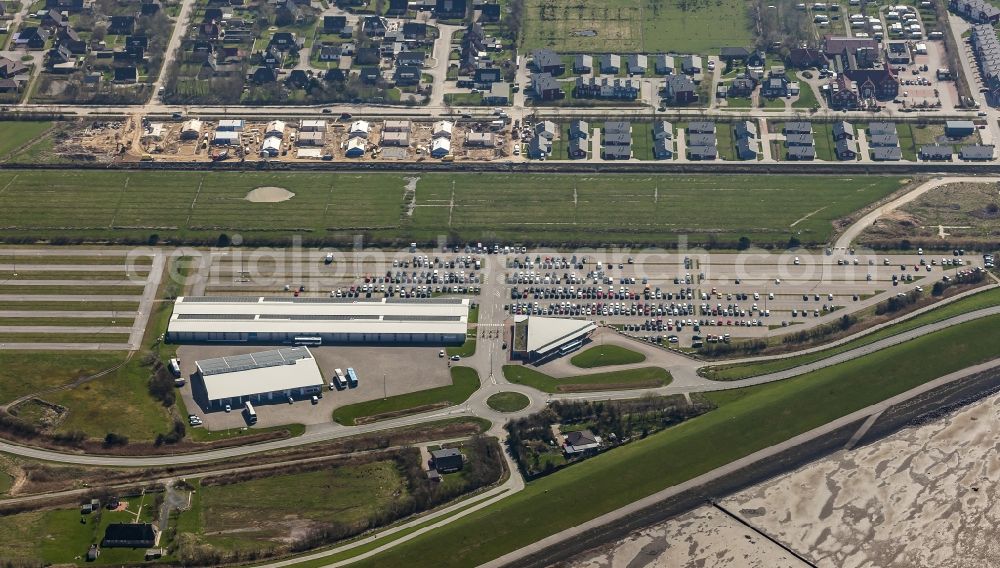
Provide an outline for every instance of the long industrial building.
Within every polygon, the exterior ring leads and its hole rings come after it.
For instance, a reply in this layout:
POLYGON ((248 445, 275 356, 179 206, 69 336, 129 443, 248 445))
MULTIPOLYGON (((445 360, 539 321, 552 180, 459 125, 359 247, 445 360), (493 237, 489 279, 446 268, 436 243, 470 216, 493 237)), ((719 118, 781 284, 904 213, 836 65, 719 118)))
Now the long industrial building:
POLYGON ((315 360, 307 347, 289 347, 282 349, 196 361, 197 373, 195 378, 203 383, 205 397, 210 406, 217 407, 227 404, 238 406, 248 399, 253 403, 283 402, 289 397, 300 398, 321 392, 325 382, 315 360))
POLYGON ((181 297, 177 299, 168 327, 167 340, 176 343, 238 343, 278 345, 287 344, 311 345, 334 344, 463 344, 466 336, 469 304, 468 299, 452 298, 423 299, 383 298, 379 299, 339 298, 222 296, 216 297, 181 297))

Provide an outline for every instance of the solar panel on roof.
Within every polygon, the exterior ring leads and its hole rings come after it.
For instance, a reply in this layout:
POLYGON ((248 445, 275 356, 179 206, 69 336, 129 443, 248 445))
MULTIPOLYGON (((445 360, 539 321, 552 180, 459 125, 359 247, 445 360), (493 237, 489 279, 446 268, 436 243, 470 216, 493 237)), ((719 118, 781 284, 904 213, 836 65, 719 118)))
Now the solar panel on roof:
POLYGON ((234 303, 238 302, 243 303, 254 303, 258 301, 258 298, 254 296, 197 296, 193 297, 182 297, 182 303, 210 303, 217 302, 234 303))
POLYGON ((383 317, 383 321, 461 321, 461 316, 424 315, 387 315, 383 317))
POLYGON ((252 314, 177 314, 176 319, 183 320, 252 320, 256 317, 252 314))
POLYGON ((237 372, 288 364, 298 360, 312 358, 310 353, 306 347, 292 347, 247 354, 229 356, 198 361, 197 365, 203 376, 207 376, 219 374, 237 372))

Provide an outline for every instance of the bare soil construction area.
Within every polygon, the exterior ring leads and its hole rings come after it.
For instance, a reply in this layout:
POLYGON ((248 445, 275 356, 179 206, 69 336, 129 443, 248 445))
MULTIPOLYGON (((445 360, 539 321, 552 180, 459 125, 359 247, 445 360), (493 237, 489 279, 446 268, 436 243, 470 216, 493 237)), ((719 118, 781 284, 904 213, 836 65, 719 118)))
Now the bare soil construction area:
POLYGON ((996 441, 1000 432, 1000 395, 994 395, 941 419, 904 430, 872 444, 836 454, 723 499, 721 505, 748 523, 752 529, 708 506, 630 536, 576 564, 587 568, 610 567, 697 566, 730 567, 807 565, 761 535, 758 529, 819 567, 842 568, 878 567, 939 568, 1000 565, 1000 546, 993 536, 1000 519, 997 478, 1000 471, 1000 448, 996 441))
POLYGON ((271 186, 262 186, 254 189, 247 193, 245 199, 250 202, 257 203, 275 203, 287 201, 294 197, 296 194, 284 188, 271 186))
POLYGON ((890 241, 906 238, 912 241, 933 242, 961 241, 966 242, 993 242, 1000 236, 1000 187, 994 183, 956 183, 942 186, 926 193, 897 211, 883 217, 861 234, 861 241, 867 243, 890 241))

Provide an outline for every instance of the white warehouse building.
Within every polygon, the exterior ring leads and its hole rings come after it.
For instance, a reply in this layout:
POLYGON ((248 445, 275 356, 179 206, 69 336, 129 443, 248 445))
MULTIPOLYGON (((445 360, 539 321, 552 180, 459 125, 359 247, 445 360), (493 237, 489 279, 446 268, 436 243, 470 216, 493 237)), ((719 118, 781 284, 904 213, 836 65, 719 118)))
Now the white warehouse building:
POLYGON ((281 349, 202 360, 196 362, 196 384, 203 389, 203 397, 210 407, 219 407, 228 404, 236 408, 247 400, 254 404, 286 401, 289 397, 302 398, 321 392, 325 382, 315 359, 307 347, 287 347, 281 349))
POLYGON ((168 325, 167 340, 176 343, 220 343, 321 345, 326 344, 462 344, 465 340, 468 321, 469 299, 459 298, 410 299, 390 298, 374 299, 234 296, 230 297, 181 297, 177 299, 168 325))

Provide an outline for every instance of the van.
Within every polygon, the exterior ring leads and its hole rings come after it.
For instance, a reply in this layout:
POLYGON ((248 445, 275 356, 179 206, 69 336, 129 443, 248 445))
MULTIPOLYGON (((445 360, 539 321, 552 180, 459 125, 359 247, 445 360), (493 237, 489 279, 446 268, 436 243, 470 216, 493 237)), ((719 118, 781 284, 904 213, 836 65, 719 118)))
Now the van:
POLYGON ((174 377, 181 377, 181 370, 179 366, 179 361, 175 358, 171 358, 169 361, 168 366, 171 373, 174 377))

